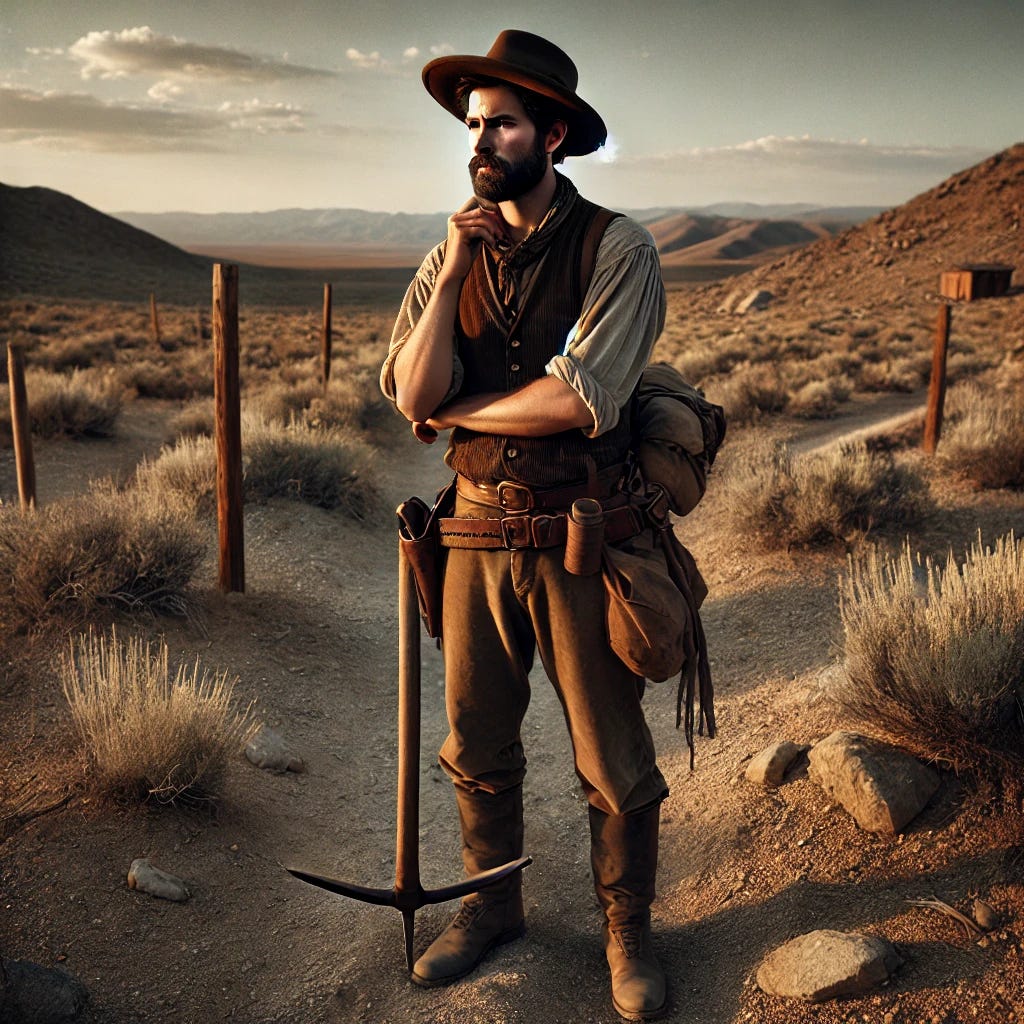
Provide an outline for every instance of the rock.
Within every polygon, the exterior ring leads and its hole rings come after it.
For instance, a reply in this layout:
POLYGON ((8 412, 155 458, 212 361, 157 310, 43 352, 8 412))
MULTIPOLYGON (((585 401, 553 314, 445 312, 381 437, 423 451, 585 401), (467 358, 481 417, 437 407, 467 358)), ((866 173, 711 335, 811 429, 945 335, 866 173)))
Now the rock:
POLYGON ((753 310, 758 310, 766 308, 769 304, 773 297, 772 293, 762 289, 755 289, 746 295, 734 308, 735 313, 741 315, 753 310))
POLYGON ((734 309, 742 297, 742 292, 738 289, 731 290, 721 304, 717 307, 716 312, 721 313, 731 313, 734 309))
POLYGON ((293 753, 284 737, 276 731, 264 725, 246 746, 245 753, 247 759, 261 769, 278 772, 303 772, 305 768, 303 760, 293 753))
POLYGON ((809 753, 809 776, 852 815, 862 829, 876 833, 897 834, 924 808, 940 784, 938 775, 909 755, 854 733, 840 730, 835 732, 814 746, 809 753))
POLYGON ((47 968, 30 962, 6 960, 0 960, 0 1019, 6 1024, 71 1024, 82 1020, 88 1000, 88 992, 78 979, 58 968, 47 968))
POLYGON ((854 996, 864 994, 887 980, 902 961, 893 946, 883 938, 824 929, 800 936, 786 943, 768 955, 757 971, 757 984, 765 993, 812 1002, 818 1002, 842 996, 854 996))
POLYGON ((769 746, 756 755, 747 766, 745 773, 747 779, 754 783, 774 788, 781 785, 786 770, 798 756, 809 748, 787 741, 780 741, 769 746))
POLYGON ((155 867, 145 858, 140 858, 133 861, 128 872, 127 881, 129 888, 145 892, 155 897, 178 902, 185 902, 191 894, 182 880, 155 867))

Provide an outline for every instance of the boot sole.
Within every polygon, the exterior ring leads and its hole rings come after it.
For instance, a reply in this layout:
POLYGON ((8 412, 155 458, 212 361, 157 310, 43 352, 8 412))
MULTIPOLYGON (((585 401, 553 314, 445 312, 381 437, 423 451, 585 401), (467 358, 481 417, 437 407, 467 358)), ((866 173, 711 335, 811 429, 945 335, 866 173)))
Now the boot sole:
POLYGON ((669 1004, 667 999, 661 1006, 653 1010, 647 1011, 628 1011, 619 1006, 613 995, 612 1000, 613 1007, 618 1014, 624 1019, 632 1021, 651 1021, 660 1019, 667 1015, 669 1011, 669 1004))
POLYGON ((484 961, 491 951, 500 946, 514 941, 526 935, 526 927, 523 923, 518 926, 501 933, 485 946, 479 958, 461 972, 435 979, 424 978, 414 971, 410 972, 410 978, 413 983, 422 988, 429 988, 442 987, 452 983, 470 974, 484 961))

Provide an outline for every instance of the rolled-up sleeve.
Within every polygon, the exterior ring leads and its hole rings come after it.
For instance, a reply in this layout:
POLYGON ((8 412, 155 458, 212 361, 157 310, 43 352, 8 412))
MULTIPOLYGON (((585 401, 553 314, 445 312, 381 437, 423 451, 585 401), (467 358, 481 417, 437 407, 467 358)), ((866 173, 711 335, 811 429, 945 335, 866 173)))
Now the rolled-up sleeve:
POLYGON ((594 416, 594 427, 583 431, 588 436, 597 437, 615 426, 638 381, 664 325, 666 302, 659 258, 653 238, 645 228, 628 218, 619 217, 609 223, 598 249, 594 273, 585 296, 581 316, 567 336, 563 351, 548 362, 545 372, 565 382, 579 394, 594 416))
MULTIPOLYGON (((416 326, 432 294, 444 257, 444 243, 441 243, 428 254, 421 264, 405 295, 393 330, 388 352, 382 367, 380 377, 380 387, 384 395, 393 403, 396 399, 396 388, 394 378, 394 364, 401 350, 416 326)), ((444 401, 448 401, 461 387, 463 376, 463 368, 458 356, 454 332, 452 340, 454 354, 452 381, 444 401)))

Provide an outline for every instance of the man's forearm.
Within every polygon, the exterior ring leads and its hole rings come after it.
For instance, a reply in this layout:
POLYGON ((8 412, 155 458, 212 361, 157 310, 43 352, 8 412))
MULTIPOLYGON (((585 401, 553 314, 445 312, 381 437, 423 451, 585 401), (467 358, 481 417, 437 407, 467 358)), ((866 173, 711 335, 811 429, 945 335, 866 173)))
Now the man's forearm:
POLYGON ((578 393, 562 381, 546 375, 510 393, 487 393, 457 399, 438 410, 427 422, 434 429, 441 430, 458 426, 479 432, 510 436, 532 437, 545 436, 569 429, 593 426, 593 414, 578 393))
POLYGON ((449 277, 439 276, 435 288, 414 329, 405 342, 394 362, 395 399, 398 409, 411 421, 426 421, 443 400, 451 385, 453 366, 453 337, 462 281, 449 277))

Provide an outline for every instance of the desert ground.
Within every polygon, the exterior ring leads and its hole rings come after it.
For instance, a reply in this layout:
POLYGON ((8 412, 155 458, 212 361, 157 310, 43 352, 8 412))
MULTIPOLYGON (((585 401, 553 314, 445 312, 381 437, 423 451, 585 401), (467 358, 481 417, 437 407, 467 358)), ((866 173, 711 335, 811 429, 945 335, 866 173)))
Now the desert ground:
MULTIPOLYGON (((539 670, 524 735, 531 768, 526 783, 528 936, 492 955, 474 976, 443 991, 419 991, 406 978, 399 914, 323 894, 286 874, 285 864, 380 887, 393 881, 396 681, 396 545, 390 509, 413 492, 429 497, 445 479, 439 450, 418 445, 388 409, 370 418, 378 513, 361 521, 281 497, 249 505, 245 515, 247 591, 227 596, 217 590, 215 526, 207 515, 208 553, 195 581, 196 611, 190 619, 105 614, 98 623, 166 640, 173 656, 237 675, 236 697, 286 737, 307 766, 303 774, 260 772, 237 753, 217 804, 199 809, 119 805, 88 796, 55 664, 69 631, 46 630, 9 645, 0 708, 4 725, 0 763, 4 806, 44 809, 66 795, 68 801, 37 816, 6 817, 0 856, 0 949, 5 957, 68 969, 90 989, 92 1019, 103 1024, 194 1022, 612 1022, 596 904, 590 886, 585 814, 557 701, 539 670), (186 881, 193 897, 180 905, 128 889, 127 866, 141 855, 186 881)), ((703 504, 676 529, 696 556, 711 589, 703 611, 717 691, 719 738, 698 738, 695 772, 674 722, 674 685, 652 686, 645 701, 671 795, 664 806, 656 946, 671 979, 672 1022, 999 1022, 1024 1015, 1021 925, 1024 897, 1020 812, 947 772, 938 796, 900 837, 865 834, 796 767, 779 790, 760 790, 741 777, 748 758, 776 738, 811 744, 843 723, 828 696, 841 654, 837 584, 855 542, 768 552, 724 528, 714 485, 733 455, 762 435, 791 438, 795 448, 835 444, 855 431, 882 433, 914 461, 923 399, 920 383, 908 392, 856 393, 825 419, 786 415, 754 417, 731 432, 703 504), (884 934, 907 960, 891 984, 868 997, 807 1006, 763 996, 752 979, 762 956, 788 938, 822 926, 884 934), (929 894, 961 907, 979 895, 1004 914, 1005 928, 982 948, 950 919, 905 902, 929 894)), ((156 458, 187 398, 126 399, 112 437, 36 442, 40 505, 59 502, 104 476, 125 482, 143 457, 156 458)), ((453 798, 433 755, 445 735, 441 656, 424 637, 421 853, 424 886, 444 885, 460 874, 453 798)), ((924 551, 962 550, 979 529, 987 540, 1024 524, 1024 496, 1018 491, 979 491, 945 473, 930 477, 938 505, 914 531, 913 543, 924 551)), ((121 347, 146 345, 146 306, 66 306, 55 320, 47 303, 10 303, 8 310, 25 337, 36 323, 39 359, 86 334, 83 323, 119 333, 121 347)), ((288 362, 251 377, 253 392, 315 371, 315 314, 251 312, 242 320, 254 353, 269 336, 288 362)), ((971 367, 1000 365, 1011 349, 991 325, 1014 321, 1021 295, 967 309, 958 322, 971 367)), ((358 366, 363 389, 387 342, 387 311, 352 313, 345 367, 358 366)), ((169 316, 182 341, 168 356, 199 376, 210 342, 190 335, 195 313, 183 308, 169 316)), ((665 354, 686 358, 681 332, 690 292, 673 290, 665 354)), ((416 948, 422 949, 452 910, 433 906, 417 914, 416 948)), ((764 338, 785 333, 767 314, 742 326, 764 338)), ((735 320, 702 321, 704 336, 734 338, 735 320)), ((922 307, 906 347, 928 345, 927 307, 922 307)), ((0 481, 5 504, 17 498, 9 449, 0 481)), ((876 538, 894 548, 900 536, 876 538)))

